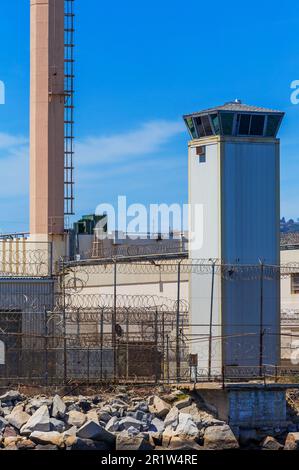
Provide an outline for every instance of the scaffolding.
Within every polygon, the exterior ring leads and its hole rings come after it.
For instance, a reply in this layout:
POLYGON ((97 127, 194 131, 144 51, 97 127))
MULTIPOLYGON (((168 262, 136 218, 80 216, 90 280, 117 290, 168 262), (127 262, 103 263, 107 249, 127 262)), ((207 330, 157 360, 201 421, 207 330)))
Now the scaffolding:
POLYGON ((65 202, 64 209, 65 216, 74 214, 74 92, 74 81, 75 77, 74 72, 74 65, 75 61, 74 56, 74 32, 75 34, 74 21, 75 17, 74 10, 74 0, 65 0, 65 23, 64 30, 65 68, 65 88, 64 92, 65 96, 65 108, 64 131, 64 198, 65 202))

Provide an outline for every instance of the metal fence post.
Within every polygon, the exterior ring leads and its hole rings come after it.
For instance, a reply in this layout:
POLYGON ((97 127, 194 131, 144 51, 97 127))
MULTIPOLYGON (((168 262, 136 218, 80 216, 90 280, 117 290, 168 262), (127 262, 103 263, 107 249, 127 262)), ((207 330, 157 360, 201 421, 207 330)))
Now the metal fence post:
POLYGON ((45 321, 45 329, 44 327, 45 335, 45 385, 48 386, 48 375, 49 377, 48 368, 48 331, 47 314, 47 310, 45 306, 45 313, 44 317, 45 321))
POLYGON ((180 289, 181 279, 181 264, 182 260, 181 259, 178 263, 178 268, 177 289, 177 302, 176 323, 176 377, 178 383, 180 380, 180 301, 181 293, 180 289))
POLYGON ((260 264, 260 345, 259 358, 260 374, 262 374, 263 360, 264 336, 263 325, 263 298, 264 292, 263 294, 264 284, 264 265, 262 260, 259 260, 260 264))
POLYGON ((169 336, 167 333, 166 338, 166 355, 167 371, 167 382, 169 385, 170 381, 170 372, 169 368, 170 364, 169 357, 169 336))
POLYGON ((101 381, 103 378, 103 347, 104 323, 104 310, 102 307, 101 311, 101 315, 100 330, 100 375, 101 381))
POLYGON ((63 346, 64 366, 64 384, 68 383, 67 382, 67 348, 66 327, 66 296, 65 275, 65 268, 64 259, 62 259, 62 280, 61 285, 63 293, 63 346))
POLYGON ((212 261, 212 278, 211 289, 210 310, 210 315, 209 334, 209 338, 208 359, 208 375, 209 381, 211 377, 212 357, 212 349, 213 329, 213 311, 214 291, 215 270, 215 265, 216 261, 212 261))
POLYGON ((118 260, 114 259, 114 304, 113 308, 112 325, 112 338, 113 360, 113 372, 114 380, 116 380, 117 369, 116 348, 116 330, 117 308, 117 261, 118 260))

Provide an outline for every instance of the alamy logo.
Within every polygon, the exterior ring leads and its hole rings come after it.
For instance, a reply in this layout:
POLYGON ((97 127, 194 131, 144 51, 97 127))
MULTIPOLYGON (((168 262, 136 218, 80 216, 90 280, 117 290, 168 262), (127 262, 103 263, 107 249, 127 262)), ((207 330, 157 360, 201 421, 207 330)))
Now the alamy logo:
POLYGON ((0 105, 4 105, 5 103, 5 86, 4 82, 0 80, 0 105))
POLYGON ((290 87, 294 90, 291 94, 290 99, 292 104, 297 105, 299 104, 299 80, 294 80, 293 82, 292 80, 290 87))

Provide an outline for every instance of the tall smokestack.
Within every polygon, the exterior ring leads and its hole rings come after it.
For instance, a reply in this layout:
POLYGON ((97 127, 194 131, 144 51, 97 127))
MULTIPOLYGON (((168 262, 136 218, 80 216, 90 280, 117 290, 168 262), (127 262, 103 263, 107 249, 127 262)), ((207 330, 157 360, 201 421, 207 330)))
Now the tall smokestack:
POLYGON ((41 240, 51 240, 56 235, 63 235, 64 231, 64 0, 31 0, 31 47, 30 112, 30 232, 32 237, 41 240))

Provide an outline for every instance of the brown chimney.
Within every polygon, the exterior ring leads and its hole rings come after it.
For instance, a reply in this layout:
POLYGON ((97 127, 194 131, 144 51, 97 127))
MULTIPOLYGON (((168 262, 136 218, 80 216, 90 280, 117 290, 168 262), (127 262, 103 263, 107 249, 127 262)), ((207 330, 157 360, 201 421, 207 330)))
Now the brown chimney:
POLYGON ((47 235, 59 235, 64 233, 64 0, 31 0, 31 52, 30 105, 30 230, 31 236, 40 236, 47 239, 47 235))

